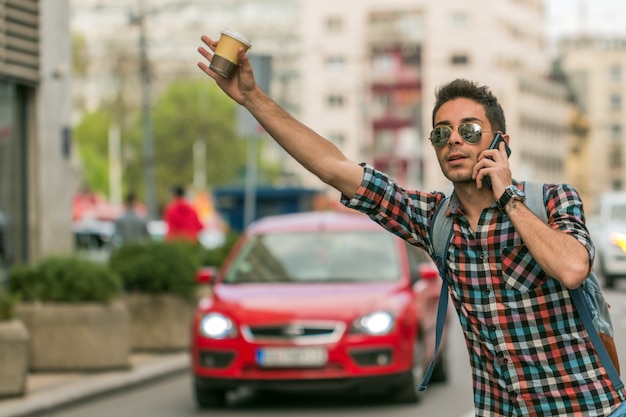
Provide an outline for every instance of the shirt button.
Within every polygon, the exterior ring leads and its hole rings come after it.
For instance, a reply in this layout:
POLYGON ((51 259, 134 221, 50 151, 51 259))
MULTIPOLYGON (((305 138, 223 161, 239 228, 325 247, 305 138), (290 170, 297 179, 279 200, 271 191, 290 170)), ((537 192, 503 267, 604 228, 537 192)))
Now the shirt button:
POLYGON ((486 253, 481 253, 479 256, 480 259, 483 260, 487 259, 488 258, 488 254, 486 253))
POLYGON ((487 290, 484 291, 484 294, 487 296, 489 296, 491 292, 488 288, 487 290))
POLYGON ((490 326, 490 331, 495 332, 497 329, 498 328, 494 325, 492 326, 490 326))

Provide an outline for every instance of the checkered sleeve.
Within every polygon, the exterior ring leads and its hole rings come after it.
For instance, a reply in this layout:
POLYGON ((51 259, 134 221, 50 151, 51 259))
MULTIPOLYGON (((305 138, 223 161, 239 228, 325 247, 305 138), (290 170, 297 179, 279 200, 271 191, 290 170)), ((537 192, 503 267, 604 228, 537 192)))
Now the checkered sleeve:
POLYGON ((549 221, 551 226, 571 235, 575 238, 586 248, 589 253, 590 265, 592 264, 595 254, 595 249, 585 222, 585 218, 582 199, 578 193, 572 186, 565 184, 547 185, 545 194, 547 199, 546 204, 549 221))
POLYGON ((443 198, 444 194, 435 192, 431 193, 405 190, 383 173, 362 162, 364 174, 360 188, 353 197, 342 196, 341 203, 347 207, 363 212, 384 228, 414 245, 427 249, 430 245, 429 237, 430 220, 436 208, 443 198))

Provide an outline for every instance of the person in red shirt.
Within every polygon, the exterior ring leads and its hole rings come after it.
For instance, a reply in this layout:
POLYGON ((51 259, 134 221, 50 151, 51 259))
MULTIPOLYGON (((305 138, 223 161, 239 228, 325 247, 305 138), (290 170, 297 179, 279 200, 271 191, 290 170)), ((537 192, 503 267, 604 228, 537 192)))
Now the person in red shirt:
POLYGON ((187 201, 184 187, 180 186, 175 186, 172 190, 173 198, 168 204, 165 209, 164 216, 164 220, 167 226, 166 240, 185 239, 195 242, 198 242, 198 236, 203 227, 202 223, 195 208, 187 201))

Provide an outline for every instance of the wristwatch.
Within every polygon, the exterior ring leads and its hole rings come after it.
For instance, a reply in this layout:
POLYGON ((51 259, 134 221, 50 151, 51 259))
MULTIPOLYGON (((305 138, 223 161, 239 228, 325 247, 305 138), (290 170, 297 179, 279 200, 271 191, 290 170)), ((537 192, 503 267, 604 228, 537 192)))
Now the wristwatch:
POLYGON ((524 202, 526 198, 525 193, 515 186, 510 184, 504 191, 502 195, 496 203, 497 207, 504 212, 506 206, 511 199, 519 201, 524 202))

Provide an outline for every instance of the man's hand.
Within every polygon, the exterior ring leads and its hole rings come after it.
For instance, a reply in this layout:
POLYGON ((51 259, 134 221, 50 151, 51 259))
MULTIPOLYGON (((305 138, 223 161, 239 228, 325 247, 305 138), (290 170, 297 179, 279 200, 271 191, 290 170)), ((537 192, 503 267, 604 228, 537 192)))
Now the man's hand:
POLYGON ((478 187, 481 188, 484 186, 484 177, 489 176, 492 185, 493 195, 496 200, 500 198, 506 187, 512 183, 512 176, 504 143, 501 142, 498 149, 487 149, 482 151, 478 156, 476 165, 474 167, 472 176, 477 182, 478 187))
MULTIPOLYGON (((256 87, 252 68, 243 48, 238 49, 239 66, 229 78, 225 78, 212 71, 205 62, 198 62, 198 67, 209 76, 214 79, 220 88, 229 96, 239 104, 244 105, 248 94, 253 91, 256 87)), ((205 45, 209 48, 208 50, 202 46, 198 48, 198 52, 210 63, 218 42, 213 40, 207 36, 202 36, 201 39, 205 45)))

